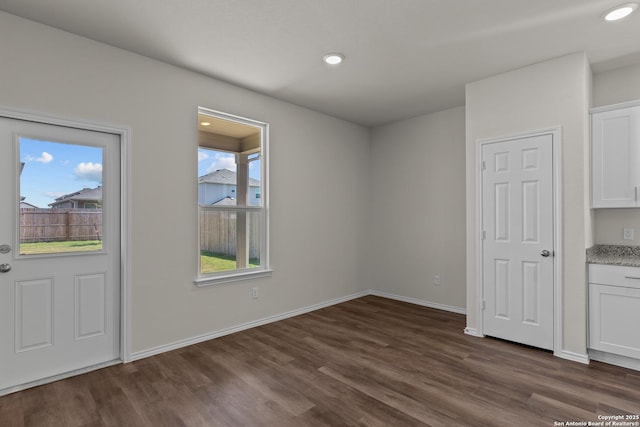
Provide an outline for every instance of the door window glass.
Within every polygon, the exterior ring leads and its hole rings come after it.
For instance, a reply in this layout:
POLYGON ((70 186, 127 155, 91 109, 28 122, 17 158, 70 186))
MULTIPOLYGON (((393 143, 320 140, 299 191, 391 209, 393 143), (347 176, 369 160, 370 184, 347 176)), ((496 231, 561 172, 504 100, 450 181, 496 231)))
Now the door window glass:
POLYGON ((19 192, 19 255, 35 255, 74 252, 103 251, 103 148, 91 146, 34 139, 19 137, 19 192))

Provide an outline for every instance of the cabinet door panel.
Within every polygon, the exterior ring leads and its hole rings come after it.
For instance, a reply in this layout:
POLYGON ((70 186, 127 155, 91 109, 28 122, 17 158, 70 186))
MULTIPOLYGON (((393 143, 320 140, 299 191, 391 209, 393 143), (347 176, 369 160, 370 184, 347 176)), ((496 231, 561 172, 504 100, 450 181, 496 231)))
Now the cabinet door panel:
POLYGON ((637 327, 640 323, 640 289, 613 286, 589 284, 589 313, 590 321, 589 348, 634 358, 640 358, 640 331, 637 327))
POLYGON ((640 123, 638 119, 638 107, 631 107, 592 114, 592 119, 593 193, 592 204, 593 208, 634 207, 638 206, 638 194, 640 162, 639 136, 638 127, 640 123))

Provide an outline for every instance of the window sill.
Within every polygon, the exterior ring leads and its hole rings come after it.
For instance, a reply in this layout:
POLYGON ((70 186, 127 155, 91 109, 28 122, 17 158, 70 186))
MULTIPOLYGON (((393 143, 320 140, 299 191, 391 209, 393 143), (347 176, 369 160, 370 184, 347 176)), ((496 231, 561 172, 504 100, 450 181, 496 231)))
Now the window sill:
POLYGON ((273 272, 269 268, 264 270, 237 273, 233 273, 226 275, 199 278, 194 280, 195 285, 198 287, 205 287, 253 279, 257 278, 270 277, 273 272))

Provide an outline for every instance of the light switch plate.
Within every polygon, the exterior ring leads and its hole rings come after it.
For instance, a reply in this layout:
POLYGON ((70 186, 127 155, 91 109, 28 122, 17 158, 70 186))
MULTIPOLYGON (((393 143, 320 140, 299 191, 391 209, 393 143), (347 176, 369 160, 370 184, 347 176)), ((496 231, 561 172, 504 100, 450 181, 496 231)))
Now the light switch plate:
POLYGON ((626 240, 634 240, 634 229, 632 228, 624 228, 623 231, 623 239, 626 240))

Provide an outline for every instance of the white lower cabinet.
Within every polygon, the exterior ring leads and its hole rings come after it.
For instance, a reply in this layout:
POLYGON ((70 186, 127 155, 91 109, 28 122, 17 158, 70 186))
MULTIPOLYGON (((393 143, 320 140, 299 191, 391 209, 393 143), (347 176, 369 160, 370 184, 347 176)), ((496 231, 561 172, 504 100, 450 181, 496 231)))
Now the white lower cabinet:
POLYGON ((640 359, 640 268, 607 265, 591 264, 589 268, 589 348, 600 351, 623 356, 640 359))

